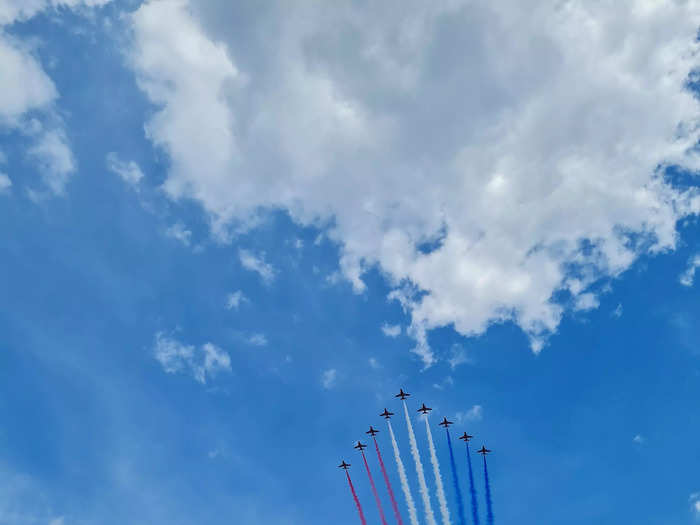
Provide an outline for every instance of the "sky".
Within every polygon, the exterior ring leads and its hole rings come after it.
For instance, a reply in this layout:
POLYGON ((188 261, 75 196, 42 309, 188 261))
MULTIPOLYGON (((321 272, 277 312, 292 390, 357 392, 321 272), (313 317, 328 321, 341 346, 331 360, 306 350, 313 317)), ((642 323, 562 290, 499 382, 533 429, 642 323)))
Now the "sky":
MULTIPOLYGON (((212 0, 0 0, 0 525, 213 524, 349 524, 360 523, 339 462, 346 459, 369 523, 380 521, 354 442, 373 424, 405 522, 408 518, 385 424, 377 414, 388 407, 420 515, 422 509, 397 390, 406 389, 435 510, 438 506, 424 429, 415 411, 424 402, 433 409, 430 421, 454 524, 458 523, 446 439, 437 422, 445 416, 454 421, 453 438, 466 430, 487 447, 495 517, 498 523, 700 524, 700 417, 700 306, 695 272, 700 266, 699 4, 695 1, 502 1, 291 3, 212 0)), ((389 521, 393 518, 373 450, 368 455, 389 521)), ((461 441, 455 450, 462 491, 468 502, 465 454, 461 441)), ((484 490, 481 472, 475 477, 482 511, 484 490)))

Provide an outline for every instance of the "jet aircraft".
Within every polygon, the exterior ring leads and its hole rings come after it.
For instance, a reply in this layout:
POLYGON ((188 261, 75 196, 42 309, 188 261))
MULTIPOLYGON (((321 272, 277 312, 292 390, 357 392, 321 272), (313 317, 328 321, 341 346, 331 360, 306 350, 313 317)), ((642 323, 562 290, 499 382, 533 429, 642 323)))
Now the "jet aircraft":
POLYGON ((405 398, 410 396, 410 394, 409 393, 405 393, 401 388, 399 394, 395 395, 396 398, 400 398, 401 400, 405 400, 405 398))
POLYGON ((390 417, 394 415, 394 413, 390 412, 385 408, 383 413, 380 414, 380 416, 386 418, 384 419, 389 419, 390 417))
POLYGON ((364 444, 363 444, 359 441, 356 443, 358 444, 353 447, 361 451, 368 446, 364 444))
POLYGON ((483 445, 481 449, 476 452, 484 456, 492 451, 490 450, 485 448, 483 445))
POLYGON ((373 438, 379 431, 377 430, 372 428, 374 427, 370 426, 370 430, 365 433, 371 435, 373 438))
POLYGON ((340 468, 341 468, 345 470, 349 470, 348 469, 351 465, 346 463, 344 460, 343 460, 341 464, 337 467, 340 468))
POLYGON ((432 408, 426 407, 427 406, 423 403, 421 408, 417 411, 420 412, 425 415, 426 414, 430 411, 432 410, 432 408))
POLYGON ((468 442, 474 436, 467 434, 465 431, 463 435, 458 438, 462 440, 463 440, 466 442, 468 442))
POLYGON ((445 426, 443 427, 448 428, 449 424, 450 425, 454 423, 450 421, 448 421, 446 417, 444 417, 442 422, 438 424, 441 426, 445 426))

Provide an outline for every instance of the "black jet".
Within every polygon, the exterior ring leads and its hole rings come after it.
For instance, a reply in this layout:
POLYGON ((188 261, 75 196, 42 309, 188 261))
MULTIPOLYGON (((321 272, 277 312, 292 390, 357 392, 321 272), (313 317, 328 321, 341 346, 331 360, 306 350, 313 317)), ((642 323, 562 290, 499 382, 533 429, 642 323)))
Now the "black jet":
POLYGON ((394 415, 394 413, 390 412, 385 408, 383 413, 380 414, 381 417, 383 417, 388 420, 390 417, 394 415))
POLYGON ((458 438, 462 440, 463 440, 466 442, 468 442, 474 436, 467 434, 465 431, 463 435, 458 438))
POLYGON ((484 456, 492 451, 490 450, 485 448, 483 445, 481 449, 476 452, 484 456))
POLYGON ((400 398, 401 400, 405 400, 405 398, 410 396, 410 394, 409 393, 405 393, 401 388, 399 394, 395 395, 396 398, 400 398))
POLYGON ((444 417, 442 422, 438 424, 441 426, 443 426, 446 428, 450 425, 454 423, 450 421, 448 421, 446 417, 444 417))
POLYGON ((423 403, 421 408, 417 411, 420 412, 425 415, 426 414, 430 411, 432 410, 432 408, 426 407, 427 406, 423 403))
POLYGON ((353 447, 361 451, 368 446, 364 444, 363 444, 359 441, 356 443, 358 444, 353 447))
POLYGON ((379 431, 377 430, 372 428, 374 427, 370 426, 370 430, 365 433, 371 435, 373 438, 379 431))
POLYGON ((344 460, 343 460, 341 464, 337 467, 340 468, 341 468, 345 470, 349 470, 348 469, 351 465, 346 463, 344 460))

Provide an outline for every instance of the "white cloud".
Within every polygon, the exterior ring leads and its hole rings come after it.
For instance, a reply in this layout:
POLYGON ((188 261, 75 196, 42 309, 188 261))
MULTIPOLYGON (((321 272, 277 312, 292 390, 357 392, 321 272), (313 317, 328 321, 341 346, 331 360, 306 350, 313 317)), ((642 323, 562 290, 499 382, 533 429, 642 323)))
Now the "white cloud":
POLYGON ((179 241, 186 246, 190 246, 192 233, 183 223, 177 222, 171 226, 166 229, 166 236, 175 239, 179 241))
POLYGON ((321 379, 321 384, 324 389, 328 390, 334 387, 336 383, 337 377, 337 369, 329 369, 322 372, 321 379))
POLYGON ((644 443, 646 440, 642 435, 638 434, 633 437, 633 442, 640 445, 644 443))
POLYGON ((253 345, 256 346, 266 346, 268 343, 267 336, 266 338, 265 334, 260 333, 256 333, 251 335, 248 339, 248 343, 253 345))
POLYGON ((64 517, 61 516, 50 520, 48 525, 64 525, 64 517))
POLYGON ((377 359, 373 357, 370 357, 368 361, 369 364, 371 368, 376 370, 381 368, 381 365, 377 359))
POLYGON ((589 292, 585 292, 577 296, 575 302, 574 309, 578 311, 584 311, 594 309, 599 306, 599 301, 598 297, 594 294, 589 292))
POLYGON ((384 323, 381 327, 383 334, 388 337, 394 338, 398 337, 401 333, 402 329, 401 325, 389 325, 388 323, 384 323))
POLYGON ((263 254, 256 255, 245 249, 239 249, 239 258, 242 265, 245 269, 258 273, 259 275, 266 284, 270 284, 274 280, 276 272, 272 265, 265 262, 263 254))
POLYGON ((15 21, 24 21, 47 9, 57 10, 61 8, 69 8, 74 9, 84 7, 97 7, 107 5, 112 0, 3 0, 0 4, 0 25, 4 25, 9 24, 15 21))
POLYGON ((620 302, 612 313, 612 317, 616 318, 620 318, 622 316, 623 312, 623 307, 621 303, 620 302))
POLYGON ((35 161, 41 171, 41 176, 45 184, 53 195, 63 195, 70 176, 76 169, 75 161, 63 129, 59 128, 54 128, 41 133, 28 151, 29 156, 35 161))
POLYGON ((453 345, 452 350, 451 356, 447 360, 450 366, 454 370, 458 366, 464 364, 470 364, 475 361, 469 356, 464 348, 459 345, 453 345))
POLYGON ((667 183, 656 167, 675 163, 694 171, 700 164, 692 149, 700 135, 698 102, 685 87, 689 73, 700 64, 696 35, 700 20, 700 5, 694 2, 534 2, 473 0, 442 3, 377 4, 371 8, 310 4, 294 9, 256 11, 247 25, 275 29, 256 33, 227 30, 231 4, 223 0, 179 0, 146 2, 132 15, 134 40, 130 55, 140 86, 159 110, 147 124, 149 138, 170 155, 171 167, 164 189, 174 198, 193 197, 209 212, 217 236, 248 223, 264 209, 286 209, 299 224, 331 224, 325 234, 340 247, 340 271, 358 292, 364 290, 363 273, 376 265, 393 285, 411 284, 403 301, 412 318, 408 333, 417 340, 415 350, 427 366, 436 360, 425 331, 448 324, 464 335, 480 334, 493 322, 513 321, 529 336, 533 350, 539 351, 559 324, 566 307, 553 298, 568 292, 575 307, 594 307, 590 285, 623 272, 641 255, 675 248, 677 220, 700 209, 697 189, 680 190, 667 183), (329 27, 353 27, 342 39, 329 27))
POLYGON ((192 374, 196 381, 204 384, 208 378, 220 371, 231 371, 230 357, 225 351, 211 343, 205 343, 199 349, 192 345, 187 345, 159 331, 155 338, 155 344, 153 349, 154 357, 159 361, 165 372, 171 374, 183 372, 192 374))
POLYGON ((473 422, 482 420, 483 416, 483 407, 480 405, 474 405, 466 412, 458 412, 455 416, 457 423, 461 424, 465 422, 473 422))
POLYGON ((691 510, 696 518, 700 519, 700 492, 697 492, 690 495, 689 499, 691 507, 691 510))
POLYGON ((122 180, 132 187, 137 188, 144 175, 141 169, 137 163, 133 161, 127 161, 121 160, 117 154, 111 151, 106 157, 106 161, 108 169, 119 176, 122 180))
POLYGON ((42 67, 29 43, 6 33, 3 28, 17 21, 26 21, 44 9, 93 7, 106 4, 109 0, 5 0, 0 3, 0 72, 3 78, 13 79, 11 82, 3 82, 3 87, 0 91, 0 126, 8 130, 16 130, 31 138, 31 145, 27 151, 28 157, 36 162, 47 190, 30 190, 30 196, 38 200, 48 194, 62 195, 69 178, 76 168, 75 162, 56 104, 58 93, 54 84, 42 67), (34 115, 31 119, 26 118, 30 112, 34 115))
POLYGON ((689 260, 685 271, 680 275, 679 280, 681 284, 688 287, 693 286, 696 270, 700 265, 700 254, 696 254, 689 260))
POLYGON ((12 186, 12 182, 8 175, 4 173, 0 172, 0 194, 1 194, 8 191, 11 187, 12 186))
POLYGON ((226 301, 226 307, 229 311, 233 309, 238 310, 241 304, 245 302, 249 302, 249 299, 245 296, 241 290, 236 291, 228 294, 226 301))

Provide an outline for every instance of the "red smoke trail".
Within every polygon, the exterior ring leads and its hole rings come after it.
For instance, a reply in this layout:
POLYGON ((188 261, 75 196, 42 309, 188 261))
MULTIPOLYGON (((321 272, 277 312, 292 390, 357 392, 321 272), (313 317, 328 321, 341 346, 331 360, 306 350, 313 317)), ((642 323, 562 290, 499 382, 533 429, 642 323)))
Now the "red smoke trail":
POLYGON ((362 525, 367 525, 366 519, 365 519, 360 502, 353 485, 348 471, 346 470, 347 479, 356 505, 358 510, 359 515, 362 525))
POLYGON ((388 525, 383 511, 377 490, 365 455, 363 450, 361 450, 362 457, 367 471, 371 487, 379 512, 382 524, 383 525, 388 525))
POLYGON ((378 445, 376 438, 373 437, 377 454, 381 469, 387 488, 390 498, 392 506, 395 516, 398 525, 403 525, 399 510, 385 467, 378 445))

